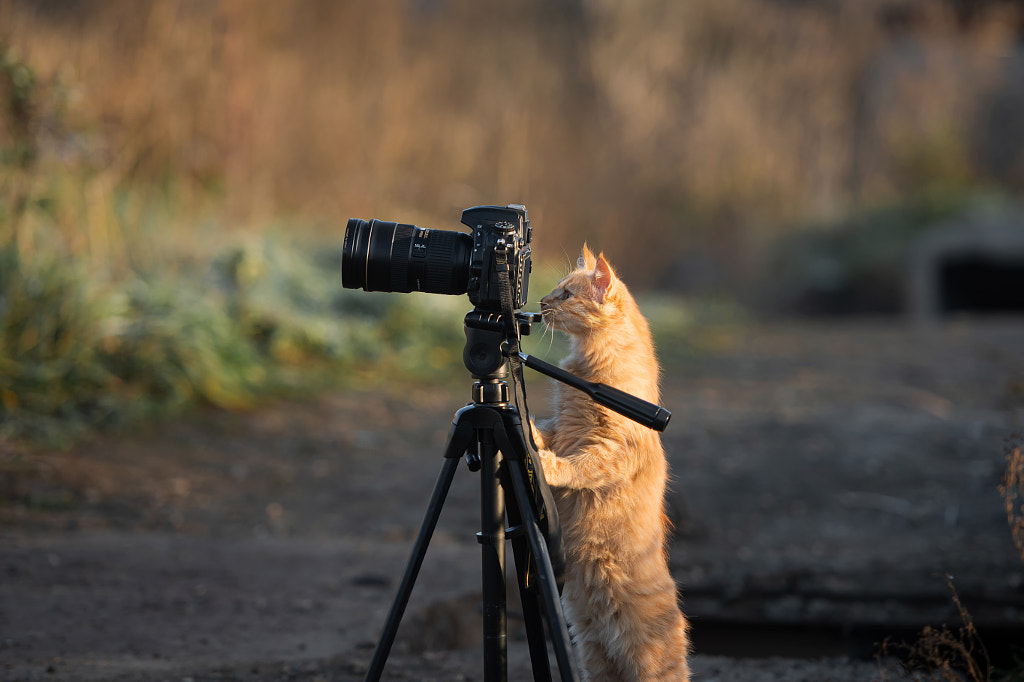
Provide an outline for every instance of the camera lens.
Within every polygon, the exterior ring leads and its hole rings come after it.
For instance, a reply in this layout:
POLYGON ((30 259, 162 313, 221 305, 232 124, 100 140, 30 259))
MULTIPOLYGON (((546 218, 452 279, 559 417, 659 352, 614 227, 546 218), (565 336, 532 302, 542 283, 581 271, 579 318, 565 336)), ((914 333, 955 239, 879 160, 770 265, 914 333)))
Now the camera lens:
POLYGON ((473 238, 467 233, 422 228, 412 225, 374 220, 349 219, 344 237, 342 261, 342 285, 347 288, 361 288, 368 291, 403 292, 417 291, 455 295, 466 293, 473 238))

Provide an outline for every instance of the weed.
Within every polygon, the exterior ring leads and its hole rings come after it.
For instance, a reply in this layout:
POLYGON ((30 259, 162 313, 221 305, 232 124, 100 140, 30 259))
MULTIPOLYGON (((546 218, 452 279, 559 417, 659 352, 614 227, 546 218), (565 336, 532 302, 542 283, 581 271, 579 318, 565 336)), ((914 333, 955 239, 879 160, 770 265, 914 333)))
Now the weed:
MULTIPOLYGON (((895 644, 888 640, 882 643, 877 657, 879 661, 890 656, 898 657, 902 662, 903 679, 960 681, 966 679, 972 682, 1018 682, 1024 679, 1024 660, 1017 653, 1013 667, 1008 670, 998 670, 992 666, 987 652, 970 615, 954 587, 952 576, 945 577, 962 624, 956 629, 925 627, 916 641, 910 644, 903 643, 895 644)), ((1006 453, 1007 468, 999 491, 1003 498, 1013 541, 1021 558, 1024 563, 1024 454, 1020 451, 1024 434, 1016 433, 1009 438, 1006 453)), ((880 679, 885 680, 884 670, 880 679)))
MULTIPOLYGON (((961 682, 966 679, 972 682, 990 682, 992 678, 992 668, 987 652, 968 611, 964 606, 954 585, 952 575, 945 578, 962 624, 955 629, 926 626, 914 643, 894 643, 889 640, 883 641, 879 653, 879 659, 895 656, 901 661, 902 678, 913 680, 939 680, 951 682, 961 682)), ((883 671, 882 680, 886 679, 883 671)))
POLYGON ((1021 446, 1024 441, 1024 433, 1017 433, 1010 437, 1006 453, 1007 468, 1002 483, 999 488, 1005 504, 1005 508, 1013 541, 1023 563, 1024 561, 1024 454, 1021 446))

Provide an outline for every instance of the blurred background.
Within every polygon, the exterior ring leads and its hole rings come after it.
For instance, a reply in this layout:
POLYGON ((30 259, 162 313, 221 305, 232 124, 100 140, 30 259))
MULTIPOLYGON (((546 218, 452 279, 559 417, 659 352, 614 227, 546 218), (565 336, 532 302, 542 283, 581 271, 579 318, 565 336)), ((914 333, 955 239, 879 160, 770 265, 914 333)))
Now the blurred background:
MULTIPOLYGON (((376 348, 377 330, 342 328, 332 307, 356 306, 363 317, 381 314, 337 289, 337 251, 347 217, 373 217, 457 230, 461 208, 484 203, 526 203, 535 226, 535 299, 575 258, 584 239, 605 252, 636 291, 681 294, 762 314, 900 313, 909 307, 904 278, 907 254, 915 240, 950 217, 1005 210, 1024 192, 1024 3, 1007 0, 728 0, 626 4, 567 0, 493 5, 453 0, 368 3, 131 1, 6 0, 0 4, 0 243, 3 249, 3 352, 16 384, 5 387, 3 409, 27 408, 24 362, 42 363, 67 353, 99 353, 105 373, 113 367, 118 380, 173 394, 197 390, 216 402, 242 401, 265 367, 223 367, 222 390, 173 385, 174 377, 144 377, 119 350, 132 343, 162 345, 163 356, 190 350, 169 348, 152 319, 161 306, 194 318, 225 313, 224 321, 193 319, 211 343, 234 348, 238 365, 248 353, 269 354, 287 364, 376 348), (76 343, 49 340, 42 301, 76 343)), ((215 347, 207 361, 227 362, 215 347)))
MULTIPOLYGON (((393 453, 436 440, 447 418, 408 417, 417 407, 447 414, 464 396, 462 297, 369 294, 340 287, 341 242, 347 218, 378 218, 455 231, 463 208, 479 204, 525 203, 534 227, 532 301, 539 300, 575 260, 584 241, 605 254, 642 301, 665 365, 666 403, 677 415, 667 441, 680 492, 668 502, 677 530, 673 570, 708 623, 761 622, 912 629, 954 613, 945 583, 923 596, 914 586, 973 557, 957 574, 974 576, 975 611, 1013 640, 1024 616, 1020 563, 1006 529, 1003 499, 1013 524, 1019 479, 1003 479, 1007 435, 1024 424, 1024 2, 1017 0, 583 0, 337 2, 325 0, 0 0, 0 520, 28 528, 109 527, 194 533, 345 534, 354 531, 332 506, 329 489, 359 498, 359 459, 385 442, 393 453), (199 421, 147 436, 155 418, 186 413, 199 421), (372 420, 389 409, 414 423, 390 435, 372 420), (868 599, 880 572, 896 581, 868 599), (791 601, 807 575, 806 601, 791 601), (337 469, 335 450, 356 458, 337 469)), ((379 521, 381 535, 418 522, 419 499, 414 492, 404 517, 379 521)), ((531 351, 555 361, 565 347, 538 329, 531 351)))

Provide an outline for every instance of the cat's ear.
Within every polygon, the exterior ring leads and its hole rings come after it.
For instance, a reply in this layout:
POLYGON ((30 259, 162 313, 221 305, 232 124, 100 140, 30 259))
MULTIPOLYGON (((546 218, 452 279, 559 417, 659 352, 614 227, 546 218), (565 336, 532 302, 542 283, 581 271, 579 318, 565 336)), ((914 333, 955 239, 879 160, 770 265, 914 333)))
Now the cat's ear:
POLYGON ((597 260, 589 248, 586 243, 584 243, 581 254, 577 262, 579 269, 592 270, 595 268, 597 260))
POLYGON ((615 279, 614 273, 602 252, 597 258, 594 267, 594 274, 592 279, 595 298, 599 303, 604 303, 605 298, 615 279))

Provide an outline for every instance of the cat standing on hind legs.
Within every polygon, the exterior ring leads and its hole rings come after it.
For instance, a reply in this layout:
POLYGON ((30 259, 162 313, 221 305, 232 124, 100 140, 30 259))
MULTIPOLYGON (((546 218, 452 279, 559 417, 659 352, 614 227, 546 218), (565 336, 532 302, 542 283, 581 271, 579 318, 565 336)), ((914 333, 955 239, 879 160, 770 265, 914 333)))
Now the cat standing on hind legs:
MULTIPOLYGON (((667 525, 663 505, 668 469, 659 434, 595 403, 584 394, 556 383, 553 416, 537 424, 533 432, 544 474, 556 497, 567 561, 562 603, 585 680, 592 682, 689 681, 687 623, 678 606, 676 586, 668 568, 666 551, 667 525)), ((540 302, 544 321, 551 328, 565 332, 570 338, 570 352, 560 367, 587 380, 608 384, 655 404, 659 401, 659 370, 647 322, 628 291, 602 255, 595 258, 585 244, 578 268, 567 276, 540 302)))

